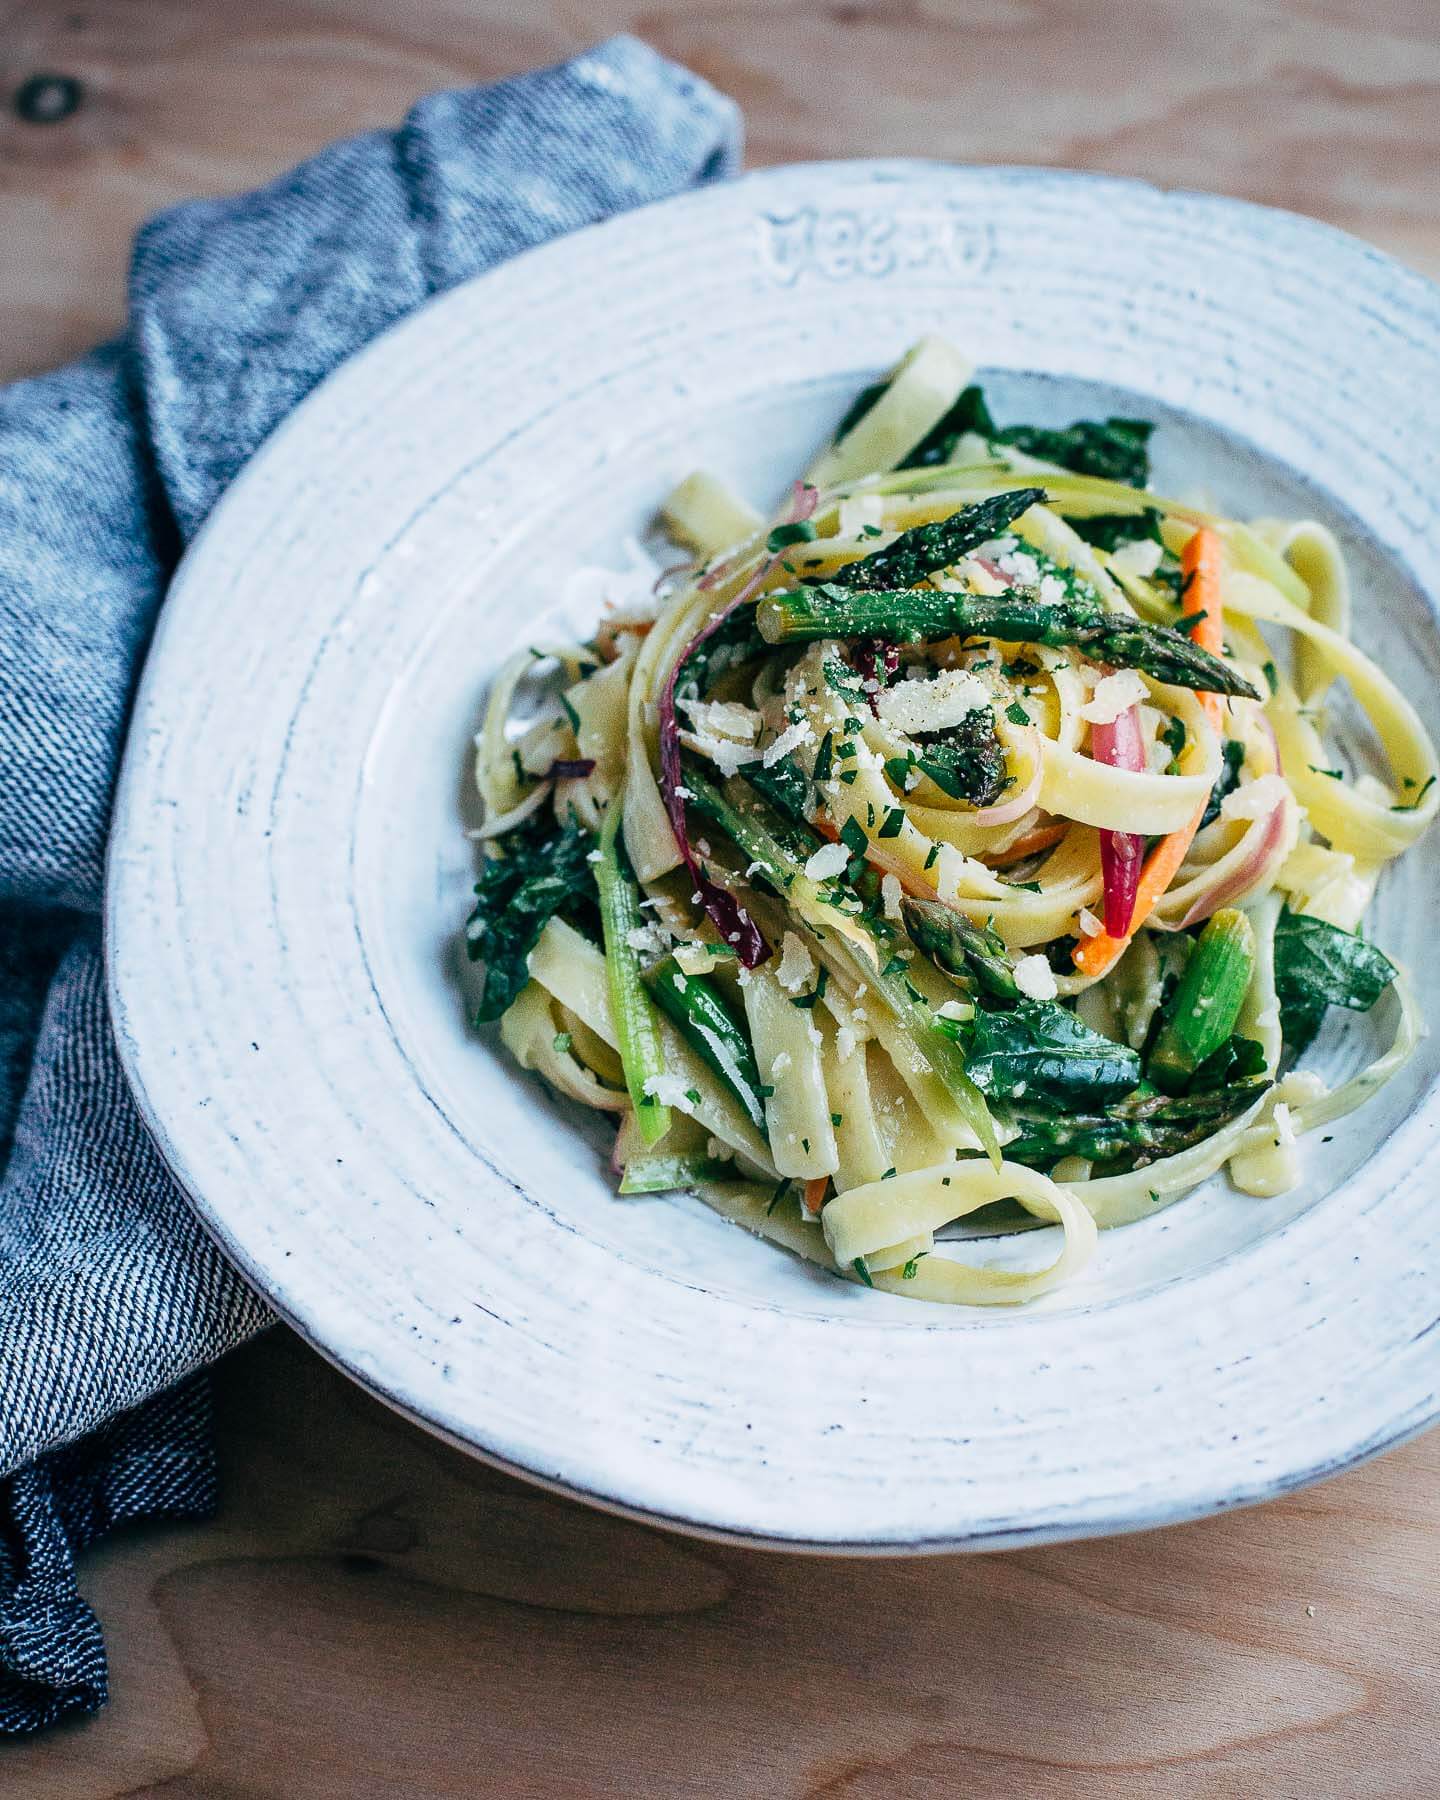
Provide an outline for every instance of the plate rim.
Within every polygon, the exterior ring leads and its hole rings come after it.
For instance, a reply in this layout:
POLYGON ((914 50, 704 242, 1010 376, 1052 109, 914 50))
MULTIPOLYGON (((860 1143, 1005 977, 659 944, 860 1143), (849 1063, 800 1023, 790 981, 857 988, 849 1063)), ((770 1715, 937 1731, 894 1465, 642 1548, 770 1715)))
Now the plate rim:
MULTIPOLYGON (((107 838, 103 936, 106 991, 120 1060, 146 1127, 201 1226, 262 1297, 309 1345, 376 1399, 440 1439, 511 1475, 626 1518, 717 1541, 783 1551, 882 1557, 1010 1548, 1151 1529, 1264 1502, 1360 1464, 1416 1436, 1440 1418, 1440 1395, 1419 1415, 1387 1420, 1338 1457, 1331 1455, 1243 1487, 1194 1482, 1188 1495, 1068 1526, 1062 1521, 971 1533, 886 1539, 758 1532, 635 1504, 515 1460, 454 1430, 315 1335, 301 1312, 277 1296, 263 1269, 203 1198, 146 1075, 147 1053, 129 1027, 132 1010, 121 950, 128 926, 119 920, 124 847, 141 800, 137 727, 151 712, 164 671, 165 645, 176 616, 166 596, 136 689, 107 838)), ((769 166, 722 183, 659 200, 538 245, 431 298, 377 335, 323 378, 272 432, 210 511, 171 579, 175 585, 204 557, 213 538, 225 530, 234 495, 244 496, 276 451, 308 428, 337 384, 359 380, 366 365, 382 365, 396 339, 445 306, 462 307, 468 294, 519 265, 564 256, 578 243, 628 229, 658 210, 702 207, 746 189, 781 188, 803 178, 900 182, 917 175, 959 175, 1012 186, 1070 184, 1097 190, 1138 192, 1207 209, 1316 236, 1344 255, 1358 254, 1382 271, 1390 284, 1435 303, 1440 287, 1385 252, 1335 225, 1255 202, 1126 176, 1023 165, 967 165, 914 156, 819 160, 769 166)))

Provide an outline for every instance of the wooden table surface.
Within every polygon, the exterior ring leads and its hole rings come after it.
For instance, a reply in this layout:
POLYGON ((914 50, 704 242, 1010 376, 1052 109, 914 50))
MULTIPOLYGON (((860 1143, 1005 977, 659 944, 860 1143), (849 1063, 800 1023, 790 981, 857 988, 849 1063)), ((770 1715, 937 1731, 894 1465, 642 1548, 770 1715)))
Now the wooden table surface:
MULTIPOLYGON (((901 1562, 826 1560, 716 1548, 615 1521, 497 1476, 394 1419, 281 1331, 229 1360, 220 1375, 226 1504, 210 1526, 135 1533, 87 1560, 83 1583, 108 1624, 115 1698, 101 1718, 0 1753, 0 1791, 12 1800, 424 1800, 468 1796, 920 1797, 1058 1795, 1100 1800, 1243 1796, 1409 1800, 1439 1792, 1436 1610, 1440 1600, 1440 1433, 1292 1501, 1136 1538, 987 1557, 901 1562)), ((1243 195, 1329 219, 1440 275, 1440 6, 1429 0, 677 0, 242 0, 0 0, 0 379, 52 365, 113 329, 120 317, 127 243, 137 221, 172 199, 252 185, 338 134, 394 121, 421 91, 510 73, 628 26, 729 90, 746 107, 752 161, 889 152, 1083 166, 1243 195)))

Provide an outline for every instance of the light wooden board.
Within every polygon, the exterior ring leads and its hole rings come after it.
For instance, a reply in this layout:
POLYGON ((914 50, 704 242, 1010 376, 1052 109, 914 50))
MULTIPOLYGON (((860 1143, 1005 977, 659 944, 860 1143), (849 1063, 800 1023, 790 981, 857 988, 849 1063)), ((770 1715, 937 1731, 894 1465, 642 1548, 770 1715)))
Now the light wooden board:
POLYGON ((78 77, 87 95, 74 116, 54 125, 27 124, 0 108, 0 376, 41 368, 84 347, 120 322, 128 241, 137 223, 156 208, 189 196, 244 188, 272 175, 335 135, 393 122, 422 91, 496 77, 567 53, 614 30, 632 29, 733 93, 747 111, 752 162, 882 153, 1081 166, 1225 192, 1310 213, 1363 234, 1426 270, 1440 272, 1440 182, 1436 178, 1440 107, 1440 25, 1433 0, 1150 0, 1140 7, 1080 0, 626 0, 56 0, 0 0, 0 95, 41 69, 78 77))
MULTIPOLYGON (((100 1719, 0 1754, 0 1791, 16 1800, 428 1800, 432 1796, 843 1796, 845 1800, 1062 1794, 1085 1800, 1410 1797, 1435 1792, 1440 1434, 1291 1502, 1138 1538, 995 1557, 896 1564, 783 1557, 696 1545, 593 1514, 492 1474, 401 1424, 280 1332, 229 1362, 222 1375, 226 1506, 212 1526, 134 1534, 87 1561, 84 1584, 108 1623, 116 1697, 100 1719)), ((50 365, 119 324, 129 235, 158 205, 254 184, 339 133, 390 122, 425 89, 505 74, 628 25, 730 90, 748 111, 752 161, 891 152, 1084 166, 1226 191, 1316 214, 1440 274, 1440 23, 1433 0, 1158 0, 1140 9, 1094 0, 657 0, 641 9, 610 0, 245 0, 0 0, 0 97, 40 69, 77 76, 86 96, 71 119, 33 126, 0 109, 0 378, 50 365)))
POLYGON ((0 1792, 20 1800, 454 1800, 455 1796, 857 1800, 999 1800, 1059 1794, 1086 1800, 1192 1800, 1226 1796, 1412 1800, 1434 1791, 1436 1546, 1440 1539, 1440 1434, 1286 1503, 1123 1540, 986 1557, 904 1561, 826 1560, 720 1548, 650 1531, 544 1495, 448 1451, 353 1389, 284 1332, 232 1358, 222 1375, 226 1509, 210 1526, 134 1535, 89 1561, 85 1584, 109 1622, 116 1697, 100 1720, 0 1754, 0 1792))

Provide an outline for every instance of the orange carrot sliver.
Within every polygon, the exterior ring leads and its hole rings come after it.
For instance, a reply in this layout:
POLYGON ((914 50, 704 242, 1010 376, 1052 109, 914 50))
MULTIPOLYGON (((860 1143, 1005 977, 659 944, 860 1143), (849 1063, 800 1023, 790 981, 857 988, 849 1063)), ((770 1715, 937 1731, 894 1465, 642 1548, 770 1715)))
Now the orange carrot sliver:
POLYGON ((830 1179, 828 1175, 805 1181, 803 1192, 803 1201, 806 1211, 813 1215, 818 1214, 821 1210, 830 1179))
MULTIPOLYGON (((1205 810, 1204 802, 1188 825, 1162 838, 1151 851, 1142 870, 1128 932, 1119 938, 1104 932, 1080 942, 1072 958, 1078 972, 1097 977, 1113 966, 1169 887, 1180 868, 1198 830, 1205 810)), ((1223 547, 1217 532, 1202 526, 1188 541, 1180 558, 1184 582, 1182 606, 1186 615, 1200 614, 1189 630, 1196 643, 1218 656, 1223 649, 1223 612, 1222 591, 1223 547)), ((1222 717, 1221 697, 1208 692, 1198 698, 1212 726, 1219 730, 1222 717)))

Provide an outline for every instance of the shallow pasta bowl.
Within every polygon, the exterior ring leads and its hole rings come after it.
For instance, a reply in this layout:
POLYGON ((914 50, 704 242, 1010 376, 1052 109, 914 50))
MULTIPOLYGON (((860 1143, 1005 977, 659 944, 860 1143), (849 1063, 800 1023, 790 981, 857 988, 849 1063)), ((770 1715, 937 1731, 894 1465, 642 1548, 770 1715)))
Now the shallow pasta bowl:
MULTIPOLYGON (((473 878, 466 757, 490 673, 546 616, 595 594, 576 569, 619 565, 675 478, 704 463, 765 504, 807 460, 856 389, 924 332, 943 331, 973 355, 1002 414, 1047 421, 1121 410, 1157 420, 1156 487, 1207 491, 1226 511, 1318 516, 1340 535, 1357 586, 1357 636, 1431 718, 1440 681, 1440 481, 1431 414, 1440 382, 1440 292, 1354 240, 1285 214, 1098 177, 858 162, 775 170, 639 212, 535 252, 435 302, 345 366, 277 434, 219 506, 179 573, 145 674, 119 796, 108 903, 110 985, 120 1046, 152 1131, 207 1227, 285 1318, 368 1389, 456 1443, 584 1498, 696 1530, 783 1544, 878 1550, 968 1548, 1137 1528, 1264 1498, 1352 1463, 1420 1429, 1440 1411, 1440 1252, 1435 1045, 1311 1153, 1303 1186, 1263 1202, 1214 1183, 1156 1217, 1108 1234, 1083 1280, 1021 1311, 931 1307, 848 1285, 741 1232, 691 1198, 617 1198, 594 1135, 470 1028, 461 928, 473 878)), ((1440 964, 1427 952, 1438 852, 1427 841, 1391 872, 1372 916, 1376 937, 1410 968, 1427 1012, 1440 1003, 1440 964)), ((1317 1048, 1322 1073, 1353 1070, 1373 1046, 1364 1020, 1317 1048)))

